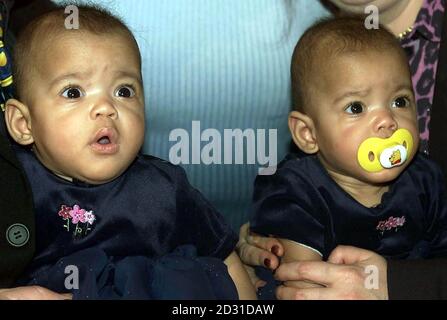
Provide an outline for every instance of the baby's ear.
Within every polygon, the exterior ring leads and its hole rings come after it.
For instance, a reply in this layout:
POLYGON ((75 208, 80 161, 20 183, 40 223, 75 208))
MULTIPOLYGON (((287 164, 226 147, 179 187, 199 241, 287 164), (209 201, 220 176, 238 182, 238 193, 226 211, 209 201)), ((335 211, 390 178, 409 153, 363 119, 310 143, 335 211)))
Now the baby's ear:
POLYGON ((292 135, 293 140, 298 147, 304 152, 310 154, 316 153, 319 149, 317 141, 315 134, 315 127, 312 119, 308 116, 303 113, 296 111, 292 111, 289 115, 288 120, 289 128, 292 135))
POLYGON ((15 99, 10 99, 6 102, 5 115, 5 119, 7 128, 9 133, 14 140, 18 143, 22 145, 28 145, 33 143, 34 141, 31 129, 31 120, 29 110, 27 106, 19 101, 15 99))

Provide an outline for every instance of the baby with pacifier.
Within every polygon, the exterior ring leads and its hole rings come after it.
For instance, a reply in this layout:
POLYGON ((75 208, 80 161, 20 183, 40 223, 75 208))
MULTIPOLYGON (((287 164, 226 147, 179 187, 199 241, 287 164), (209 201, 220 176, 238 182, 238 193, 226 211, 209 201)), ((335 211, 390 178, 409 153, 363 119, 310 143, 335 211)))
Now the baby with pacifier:
MULTIPOLYGON (((309 156, 302 158, 288 156, 279 166, 274 176, 258 175, 255 184, 251 231, 279 238, 286 251, 281 262, 327 259, 331 251, 338 245, 351 245, 375 251, 385 257, 402 259, 444 256, 447 250, 447 217, 442 174, 438 167, 423 155, 417 153, 419 138, 415 103, 407 57, 396 38, 383 27, 367 30, 361 18, 333 18, 319 22, 306 31, 294 50, 291 68, 294 109, 289 116, 289 127, 295 144, 309 156)), ((286 286, 308 287, 319 285, 314 283, 288 282, 286 286)))

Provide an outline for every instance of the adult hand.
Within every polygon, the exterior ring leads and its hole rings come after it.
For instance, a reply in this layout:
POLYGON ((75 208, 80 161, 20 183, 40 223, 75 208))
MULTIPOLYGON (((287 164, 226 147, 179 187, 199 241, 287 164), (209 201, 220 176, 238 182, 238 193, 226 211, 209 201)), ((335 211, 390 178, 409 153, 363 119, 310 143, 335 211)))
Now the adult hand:
POLYGON ((263 237, 250 232, 249 228, 249 224, 248 222, 240 227, 239 240, 236 249, 250 277, 252 284, 255 286, 256 290, 265 285, 266 283, 257 277, 252 266, 263 266, 274 270, 278 267, 279 263, 278 257, 284 255, 284 249, 280 242, 274 238, 263 237))
POLYGON ((387 265, 386 260, 379 255, 367 250, 346 246, 338 246, 331 254, 327 262, 317 261, 308 261, 285 263, 280 266, 276 271, 275 276, 278 280, 285 281, 303 280, 318 283, 325 286, 320 288, 309 288, 301 289, 283 286, 278 287, 276 294, 278 299, 291 300, 297 299, 300 300, 329 300, 352 299, 359 300, 363 299, 372 300, 377 300, 388 299, 387 274, 387 265), (377 271, 378 280, 376 288, 368 281, 373 274, 365 272, 367 267, 371 270, 377 271))
POLYGON ((281 257, 284 253, 284 249, 280 242, 276 238, 268 237, 263 237, 250 232, 249 227, 249 223, 246 223, 240 227, 239 240, 236 249, 240 257, 244 264, 252 266, 264 266, 274 271, 279 265, 279 261, 278 257, 281 257))
POLYGON ((25 287, 21 287, 6 289, 0 289, 0 300, 68 300, 72 299, 72 294, 59 294, 42 287, 38 286, 27 286, 25 287))

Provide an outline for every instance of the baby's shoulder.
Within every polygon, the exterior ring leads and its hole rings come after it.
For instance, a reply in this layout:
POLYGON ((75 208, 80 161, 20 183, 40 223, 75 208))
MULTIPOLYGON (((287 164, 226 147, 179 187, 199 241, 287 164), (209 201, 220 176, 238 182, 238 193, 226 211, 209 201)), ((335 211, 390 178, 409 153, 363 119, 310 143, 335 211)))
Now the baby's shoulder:
POLYGON ((326 174, 317 157, 313 155, 299 156, 295 154, 288 154, 278 165, 275 172, 273 174, 263 175, 261 174, 257 176, 255 183, 258 187, 275 185, 276 186, 294 186, 294 190, 298 186, 302 189, 310 190, 315 188, 323 182, 326 183, 325 175, 326 174))
POLYGON ((418 153, 410 164, 405 171, 397 181, 397 182, 406 184, 407 185, 414 185, 420 190, 424 190, 427 192, 432 193, 434 189, 441 188, 445 185, 443 173, 439 165, 422 153, 418 153))
POLYGON ((308 155, 302 156, 295 154, 288 154, 278 165, 276 171, 272 176, 288 176, 296 178, 305 179, 305 180, 317 175, 321 175, 323 172, 321 165, 319 161, 315 155, 308 155))
POLYGON ((437 176, 442 176, 442 171, 438 164, 432 160, 422 153, 418 153, 414 158, 412 162, 408 167, 407 171, 410 175, 414 177, 427 178, 431 179, 437 176))
POLYGON ((136 172, 140 175, 149 176, 153 178, 156 176, 160 176, 164 177, 170 181, 174 181, 179 179, 179 178, 183 179, 186 175, 184 169, 178 165, 175 165, 163 159, 150 155, 143 154, 139 154, 136 159, 132 167, 132 171, 136 172))
POLYGON ((169 171, 170 170, 176 170, 178 166, 173 164, 166 160, 159 158, 155 156, 144 154, 139 154, 137 157, 136 161, 143 165, 152 166, 154 166, 163 170, 169 171))

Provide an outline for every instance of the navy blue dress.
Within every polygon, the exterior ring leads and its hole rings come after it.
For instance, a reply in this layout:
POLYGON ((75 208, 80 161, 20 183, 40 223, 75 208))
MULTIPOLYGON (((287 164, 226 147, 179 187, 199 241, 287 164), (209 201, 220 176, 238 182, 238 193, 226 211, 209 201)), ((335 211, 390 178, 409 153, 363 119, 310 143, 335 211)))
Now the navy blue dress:
POLYGON ((236 290, 222 261, 234 250, 238 238, 218 212, 188 182, 184 171, 179 167, 152 156, 139 155, 126 172, 111 182, 100 185, 91 185, 78 181, 70 182, 56 176, 43 166, 31 151, 16 146, 17 155, 25 170, 33 192, 36 217, 36 255, 30 267, 18 284, 38 284, 60 292, 66 292, 67 266, 75 266, 80 273, 79 289, 72 291, 75 298, 85 298, 224 299, 238 298, 236 290))
POLYGON ((381 204, 375 207, 369 208, 362 205, 336 184, 315 156, 288 159, 281 164, 275 174, 270 176, 258 176, 255 183, 253 217, 251 221, 252 230, 262 234, 271 234, 277 237, 291 240, 314 249, 322 254, 323 260, 327 258, 332 250, 338 245, 351 245, 374 251, 388 258, 421 258, 437 256, 444 256, 447 252, 447 210, 442 173, 438 167, 431 161, 419 154, 391 186, 389 191, 383 195, 381 204))
POLYGON ((276 173, 270 176, 258 176, 255 182, 252 217, 250 224, 253 232, 288 239, 309 247, 319 252, 325 260, 337 245, 350 245, 374 251, 385 257, 400 259, 437 257, 447 255, 447 210, 442 172, 432 161, 419 154, 402 174, 392 184, 389 191, 383 195, 381 203, 377 207, 368 208, 359 203, 340 187, 329 175, 316 156, 297 158, 291 155, 280 164, 276 173))

